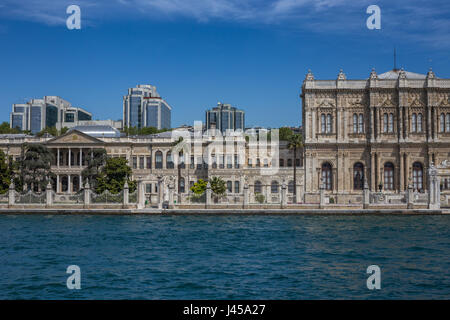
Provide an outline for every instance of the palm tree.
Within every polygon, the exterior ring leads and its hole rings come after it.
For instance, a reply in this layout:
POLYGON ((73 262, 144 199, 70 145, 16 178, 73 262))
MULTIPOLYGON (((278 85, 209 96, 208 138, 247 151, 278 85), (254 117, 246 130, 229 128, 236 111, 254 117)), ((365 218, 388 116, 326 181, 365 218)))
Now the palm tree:
POLYGON ((303 146, 303 138, 301 134, 294 134, 289 138, 287 147, 289 148, 287 149, 293 150, 293 159, 294 177, 294 181, 293 179, 294 185, 294 194, 293 192, 294 198, 294 203, 297 203, 297 192, 296 185, 297 187, 296 176, 296 160, 297 150, 302 148, 303 146))

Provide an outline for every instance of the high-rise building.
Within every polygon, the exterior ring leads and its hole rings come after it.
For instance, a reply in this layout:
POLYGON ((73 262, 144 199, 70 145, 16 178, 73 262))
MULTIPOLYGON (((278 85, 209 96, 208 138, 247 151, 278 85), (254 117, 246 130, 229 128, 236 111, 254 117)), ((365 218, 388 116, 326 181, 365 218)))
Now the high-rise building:
POLYGON ((128 89, 128 95, 123 97, 123 127, 135 127, 139 128, 150 127, 154 127, 158 129, 164 129, 162 128, 171 129, 171 108, 167 102, 157 93, 155 86, 149 85, 138 85, 137 87, 128 89))
POLYGON ((215 128, 221 131, 222 133, 226 133, 226 130, 245 130, 245 112, 234 107, 229 104, 225 104, 218 102, 217 106, 211 109, 206 111, 206 129, 210 129, 215 128))
POLYGON ((72 123, 80 121, 92 120, 92 114, 81 108, 72 106, 69 102, 57 96, 46 96, 42 99, 31 99, 29 102, 21 104, 13 104, 10 119, 10 127, 29 131, 36 133, 42 130, 46 127, 55 127, 59 130, 65 126, 64 123, 72 123))

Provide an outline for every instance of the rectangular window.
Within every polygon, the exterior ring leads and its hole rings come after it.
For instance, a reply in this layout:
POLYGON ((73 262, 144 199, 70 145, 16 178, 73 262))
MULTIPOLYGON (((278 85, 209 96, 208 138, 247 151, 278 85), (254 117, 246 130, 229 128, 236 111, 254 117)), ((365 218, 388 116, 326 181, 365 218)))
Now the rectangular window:
POLYGON ((151 156, 147 156, 149 157, 146 157, 147 165, 147 169, 151 169, 151 156))
POLYGON ((152 184, 146 184, 146 193, 151 193, 151 190, 152 184))
POLYGON ((212 168, 215 169, 217 168, 217 162, 215 154, 213 154, 212 157, 212 168))
POLYGON ((235 181, 235 191, 233 192, 237 193, 240 193, 240 183, 239 181, 235 181))
POLYGON ((248 167, 252 167, 252 159, 249 158, 248 161, 248 167))
POLYGON ((225 160, 224 155, 220 155, 219 158, 219 168, 222 169, 224 168, 224 162, 225 160))
POLYGON ((230 169, 232 168, 232 157, 231 155, 227 155, 227 168, 230 169))
POLYGON ((190 159, 190 168, 193 169, 194 169, 194 156, 191 156, 190 159))
POLYGON ((236 155, 234 156, 235 168, 239 169, 238 168, 240 167, 239 163, 239 159, 238 155, 236 155))
POLYGON ((139 167, 140 169, 144 169, 144 159, 145 159, 142 155, 139 159, 139 167))
POLYGON ((202 164, 203 160, 202 162, 202 157, 197 157, 197 169, 202 169, 202 164))
POLYGON ((137 169, 137 158, 135 155, 132 160, 133 162, 133 169, 137 169))
POLYGON ((169 152, 166 156, 167 157, 166 160, 167 158, 166 162, 167 161, 166 165, 167 169, 173 169, 174 167, 174 165, 172 153, 169 152))

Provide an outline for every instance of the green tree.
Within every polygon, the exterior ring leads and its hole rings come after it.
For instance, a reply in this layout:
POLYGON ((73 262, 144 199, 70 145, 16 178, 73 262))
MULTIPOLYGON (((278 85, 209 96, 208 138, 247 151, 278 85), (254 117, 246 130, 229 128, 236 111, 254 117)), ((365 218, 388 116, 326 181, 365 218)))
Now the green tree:
POLYGON ((66 127, 64 127, 62 128, 61 129, 59 133, 59 135, 63 135, 70 129, 66 127))
POLYGON ((11 181, 13 177, 13 173, 11 169, 11 167, 7 160, 7 158, 5 154, 1 149, 0 151, 0 194, 3 194, 7 192, 11 183, 11 181))
POLYGON ((294 181, 293 179, 294 185, 294 203, 297 203, 297 190, 296 185, 297 187, 296 166, 297 168, 296 162, 297 150, 301 149, 303 146, 303 138, 301 134, 294 134, 289 138, 288 145, 287 144, 288 149, 293 150, 293 159, 294 181))
POLYGON ((22 145, 22 156, 18 163, 20 184, 23 185, 27 184, 30 187, 36 188, 40 187, 41 190, 45 190, 48 183, 55 176, 51 171, 51 164, 54 158, 53 153, 47 149, 44 145, 38 144, 30 144, 26 143, 22 145))
POLYGON ((211 189, 216 199, 217 199, 223 196, 227 190, 226 183, 222 178, 218 177, 212 177, 210 181, 211 189))
POLYGON ((129 127, 125 126, 122 130, 123 131, 121 132, 126 134, 126 136, 141 135, 148 135, 155 134, 167 131, 169 131, 172 129, 165 129, 167 128, 160 129, 160 130, 155 127, 145 127, 141 128, 133 127, 129 127))
POLYGON ((201 195, 204 194, 207 188, 207 183, 205 180, 201 179, 199 179, 190 189, 193 193, 197 195, 201 195))
POLYGON ((289 141, 293 134, 293 131, 288 127, 283 127, 279 128, 279 140, 282 141, 289 141))
POLYGON ((18 128, 10 128, 10 124, 8 122, 4 122, 0 124, 0 134, 16 134, 21 133, 21 130, 18 128))
POLYGON ((99 175, 103 166, 105 166, 107 158, 107 154, 105 149, 93 149, 93 157, 88 157, 87 162, 87 167, 82 171, 82 175, 84 182, 87 178, 92 189, 97 189, 97 183, 99 175))
POLYGON ((59 135, 57 130, 56 127, 47 127, 45 128, 36 134, 37 137, 41 137, 45 135, 45 134, 49 134, 55 137, 59 135))
POLYGON ((120 158, 107 158, 105 165, 102 168, 100 173, 97 177, 97 183, 96 192, 101 193, 107 190, 112 193, 116 194, 122 191, 126 181, 129 184, 130 192, 134 192, 136 188, 136 184, 135 181, 130 180, 132 173, 132 169, 128 165, 128 161, 124 158, 118 157, 120 158))

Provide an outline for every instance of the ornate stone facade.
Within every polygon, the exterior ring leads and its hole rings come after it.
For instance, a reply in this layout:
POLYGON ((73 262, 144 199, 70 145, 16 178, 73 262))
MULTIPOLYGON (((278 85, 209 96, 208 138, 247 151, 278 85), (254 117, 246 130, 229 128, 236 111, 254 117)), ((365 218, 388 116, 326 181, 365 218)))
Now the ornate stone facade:
POLYGON ((301 96, 305 147, 305 185, 305 202, 317 202, 321 185, 337 204, 360 203, 365 180, 372 192, 381 190, 385 193, 399 193, 407 190, 410 183, 419 193, 428 190, 427 173, 431 163, 439 164, 450 157, 450 79, 438 79, 431 69, 426 76, 402 70, 391 71, 378 75, 373 69, 368 79, 362 80, 349 80, 341 70, 336 80, 315 80, 313 74, 309 71, 303 83, 301 96))
MULTIPOLYGON (((274 148, 269 141, 267 145, 267 151, 262 152, 261 143, 251 140, 247 142, 243 136, 228 137, 214 149, 210 147, 217 139, 204 133, 197 142, 192 132, 188 133, 192 139, 192 144, 183 145, 174 149, 174 142, 178 139, 169 132, 146 136, 112 138, 108 137, 96 138, 75 130, 58 137, 37 137, 18 135, 0 136, 0 149, 16 160, 21 156, 21 148, 24 143, 37 143, 45 145, 55 155, 51 170, 57 177, 52 183, 53 190, 58 194, 73 194, 84 188, 85 183, 80 174, 86 167, 94 149, 104 148, 110 157, 125 157, 132 170, 132 179, 143 182, 148 203, 159 203, 162 197, 167 200, 169 196, 169 188, 173 188, 177 203, 186 203, 191 185, 200 179, 207 179, 214 176, 221 177, 227 184, 228 191, 225 202, 238 204, 243 202, 244 187, 249 186, 249 203, 256 203, 255 194, 259 193, 264 196, 264 203, 271 204, 281 203, 281 191, 284 184, 287 189, 287 202, 293 203, 293 151, 286 148, 286 142, 282 142, 274 148)), ((303 171, 301 170, 302 158, 301 150, 297 151, 297 198, 300 203, 303 198, 303 171)))

